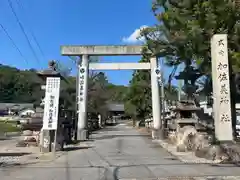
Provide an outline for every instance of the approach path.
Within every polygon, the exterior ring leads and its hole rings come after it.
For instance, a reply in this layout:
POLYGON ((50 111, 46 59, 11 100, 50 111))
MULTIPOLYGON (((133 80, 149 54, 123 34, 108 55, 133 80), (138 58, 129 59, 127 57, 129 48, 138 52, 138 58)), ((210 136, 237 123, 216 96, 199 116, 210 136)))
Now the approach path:
MULTIPOLYGON (((184 164, 167 152, 157 144, 151 141, 150 137, 122 123, 115 126, 109 126, 91 135, 92 141, 82 143, 82 148, 76 148, 68 149, 63 156, 52 162, 37 164, 20 168, 0 169, 0 180, 108 180, 127 179, 131 180, 138 179, 142 180, 147 179, 151 180, 158 179, 169 179, 173 180, 177 179, 192 180, 191 176, 240 176, 240 168, 230 165, 213 166, 204 164, 184 164)), ((206 179, 202 177, 197 178, 198 179, 206 179)))

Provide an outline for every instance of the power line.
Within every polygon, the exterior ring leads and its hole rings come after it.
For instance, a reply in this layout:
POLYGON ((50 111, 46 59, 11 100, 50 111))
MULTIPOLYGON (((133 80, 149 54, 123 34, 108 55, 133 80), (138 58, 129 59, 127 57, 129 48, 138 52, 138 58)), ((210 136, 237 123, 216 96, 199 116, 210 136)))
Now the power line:
MULTIPOLYGON (((33 32, 33 31, 30 27, 29 30, 31 34, 31 35, 33 38, 33 39, 35 42, 40 52, 45 59, 46 57, 40 45, 40 44, 35 35, 33 32)), ((24 10, 23 6, 19 0, 16 0, 18 6, 24 13, 24 10)))
POLYGON ((12 12, 14 15, 21 29, 21 30, 25 37, 29 46, 29 47, 31 50, 33 54, 38 62, 39 63, 40 63, 39 59, 31 44, 29 39, 22 24, 19 19, 13 7, 11 0, 8 0, 8 3, 12 12))
POLYGON ((17 3, 19 7, 23 9, 23 7, 19 0, 16 0, 17 3))
POLYGON ((28 61, 24 56, 23 54, 14 41, 7 31, 1 23, 0 26, 6 35, 12 43, 15 48, 19 53, 21 56, 26 62, 27 64, 28 62, 28 61))
POLYGON ((46 57, 44 54, 44 53, 36 37, 32 31, 30 31, 33 38, 39 50, 44 58, 46 57))

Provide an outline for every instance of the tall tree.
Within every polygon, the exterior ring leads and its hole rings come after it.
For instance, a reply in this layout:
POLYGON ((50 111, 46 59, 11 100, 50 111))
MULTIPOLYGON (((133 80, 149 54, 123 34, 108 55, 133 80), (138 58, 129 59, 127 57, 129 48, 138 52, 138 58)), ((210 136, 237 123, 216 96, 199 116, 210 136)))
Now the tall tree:
POLYGON ((100 72, 101 73, 92 73, 90 77, 89 78, 88 98, 88 110, 93 113, 98 114, 98 113, 106 115, 107 111, 107 109, 106 104, 108 100, 108 96, 107 89, 108 82, 107 78, 104 73, 100 72))
POLYGON ((210 0, 212 1, 204 0, 154 0, 152 8, 155 16, 159 22, 159 24, 150 28, 144 29, 142 33, 146 38, 147 42, 147 48, 151 50, 155 55, 166 58, 168 66, 177 66, 183 62, 185 65, 185 69, 188 73, 191 66, 196 68, 208 77, 211 73, 211 65, 210 42, 211 37, 215 34, 220 33, 228 33, 229 49, 229 58, 235 72, 240 70, 240 23, 239 21, 240 17, 240 9, 236 7, 233 1, 225 0, 210 0))
MULTIPOLYGON (((151 100, 151 81, 150 72, 145 70, 136 70, 133 74, 132 80, 130 82, 129 89, 126 96, 126 100, 125 104, 127 113, 130 115, 143 118, 147 116, 151 113, 152 109, 151 100)), ((147 62, 149 61, 148 57, 144 57, 139 61, 142 62, 147 62)))

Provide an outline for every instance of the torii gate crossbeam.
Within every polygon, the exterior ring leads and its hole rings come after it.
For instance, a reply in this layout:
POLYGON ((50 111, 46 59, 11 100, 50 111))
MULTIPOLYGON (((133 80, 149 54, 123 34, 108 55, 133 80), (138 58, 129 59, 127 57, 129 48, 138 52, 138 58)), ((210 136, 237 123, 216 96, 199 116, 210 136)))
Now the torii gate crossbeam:
POLYGON ((160 101, 158 80, 156 70, 158 68, 157 59, 156 57, 151 57, 149 63, 93 63, 89 63, 89 56, 116 56, 123 55, 127 56, 131 55, 135 56, 138 55, 142 55, 143 46, 122 46, 124 45, 116 46, 104 46, 87 45, 83 46, 61 46, 61 54, 65 56, 80 56, 82 59, 81 63, 78 68, 79 69, 78 98, 78 133, 78 140, 87 140, 87 129, 86 131, 87 123, 87 97, 88 73, 89 69, 96 70, 111 70, 134 69, 142 70, 145 69, 151 69, 151 80, 152 100, 153 128, 152 135, 154 139, 160 137, 161 135, 162 126, 160 110, 160 101))

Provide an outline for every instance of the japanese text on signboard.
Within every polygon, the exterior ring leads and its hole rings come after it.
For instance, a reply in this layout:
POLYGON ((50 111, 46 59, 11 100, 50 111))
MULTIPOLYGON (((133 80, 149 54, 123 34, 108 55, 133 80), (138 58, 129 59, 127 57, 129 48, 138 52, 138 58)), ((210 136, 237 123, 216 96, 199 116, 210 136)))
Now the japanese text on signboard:
POLYGON ((79 98, 80 104, 84 99, 84 86, 85 80, 84 82, 85 76, 85 74, 86 68, 81 66, 79 72, 79 87, 80 85, 79 92, 79 98))
POLYGON ((50 130, 55 130, 57 129, 58 119, 58 110, 59 102, 60 84, 60 78, 58 77, 48 77, 46 81, 45 99, 44 108, 43 127, 43 129, 50 130))
POLYGON ((49 113, 48 118, 48 127, 51 128, 52 128, 53 117, 54 107, 54 98, 56 98, 52 95, 50 95, 49 102, 49 110, 48 115, 49 113))

